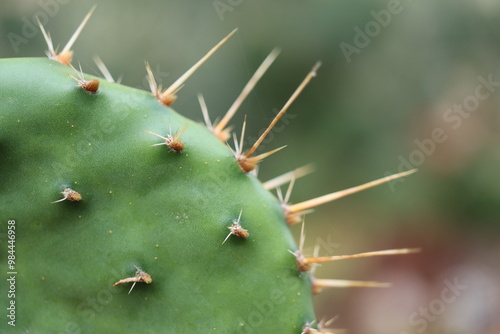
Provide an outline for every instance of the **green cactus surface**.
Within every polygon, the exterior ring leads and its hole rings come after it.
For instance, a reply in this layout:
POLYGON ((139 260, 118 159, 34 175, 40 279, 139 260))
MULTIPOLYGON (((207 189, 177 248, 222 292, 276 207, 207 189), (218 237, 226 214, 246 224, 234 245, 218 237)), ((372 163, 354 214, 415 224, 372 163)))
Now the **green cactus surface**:
POLYGON ((2 200, 6 217, 15 217, 17 225, 18 288, 17 315, 21 332, 56 333, 262 333, 300 333, 305 323, 314 320, 309 276, 299 273, 294 257, 286 250, 296 250, 280 204, 255 177, 242 171, 229 148, 203 126, 191 121, 162 105, 149 93, 113 83, 101 82, 98 93, 92 95, 74 84, 72 69, 51 59, 2 59, 0 68, 0 87, 0 135, 2 200), (165 135, 184 129, 182 152, 175 152, 165 145, 153 146, 163 140, 145 131, 165 135), (153 278, 152 284, 137 283, 129 295, 130 283, 112 287, 115 282, 136 275, 135 265, 153 278), (233 234, 222 244, 241 211, 240 225, 250 233, 246 239, 233 234), (68 187, 81 194, 82 200, 51 203, 62 197, 61 192, 68 187))

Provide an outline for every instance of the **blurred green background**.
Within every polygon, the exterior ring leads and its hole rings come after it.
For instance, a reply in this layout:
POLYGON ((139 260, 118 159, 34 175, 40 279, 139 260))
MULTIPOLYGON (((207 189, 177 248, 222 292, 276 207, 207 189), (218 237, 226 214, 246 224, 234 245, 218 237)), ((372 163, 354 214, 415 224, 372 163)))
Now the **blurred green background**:
MULTIPOLYGON (((259 175, 263 181, 313 161, 315 173, 297 181, 291 198, 294 203, 372 180, 399 171, 402 159, 421 171, 402 182, 381 186, 321 207, 307 217, 306 253, 311 254, 315 244, 319 244, 321 255, 345 254, 398 247, 422 247, 422 254, 378 259, 354 260, 322 265, 316 272, 318 277, 395 282, 392 289, 331 289, 315 297, 318 317, 327 319, 337 315, 336 327, 349 328, 351 333, 381 334, 428 333, 500 333, 500 327, 500 227, 500 117, 500 2, 493 0, 389 1, 305 0, 270 1, 254 0, 165 1, 95 0, 0 0, 0 57, 43 57, 46 46, 40 31, 30 31, 34 15, 39 15, 56 44, 63 46, 93 4, 97 9, 75 45, 75 59, 87 73, 99 73, 91 58, 98 54, 115 77, 123 76, 123 84, 147 90, 144 61, 149 61, 159 82, 167 87, 233 28, 239 27, 238 33, 190 79, 180 93, 174 109, 191 119, 202 120, 197 94, 204 94, 212 119, 225 113, 260 63, 275 46, 282 48, 280 56, 244 104, 232 122, 239 131, 244 115, 248 117, 247 133, 254 137, 265 128, 315 62, 320 59, 324 63, 317 76, 290 109, 286 124, 265 141, 261 152, 284 145, 289 146, 261 164, 259 175), (451 282, 458 282, 467 288, 457 290, 452 301, 445 302, 442 296, 451 282), (434 131, 442 131, 439 142, 432 140, 434 131), (462 105, 471 110, 455 111, 462 105)), ((299 226, 292 228, 298 237, 299 226)))

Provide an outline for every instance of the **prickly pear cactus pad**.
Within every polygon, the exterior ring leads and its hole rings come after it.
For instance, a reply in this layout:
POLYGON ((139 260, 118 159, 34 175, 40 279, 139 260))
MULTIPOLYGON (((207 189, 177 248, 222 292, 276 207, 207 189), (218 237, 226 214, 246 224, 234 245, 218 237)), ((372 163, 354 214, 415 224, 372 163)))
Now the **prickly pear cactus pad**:
POLYGON ((12 79, 8 85, 2 84, 1 122, 2 154, 6 159, 2 165, 2 197, 7 206, 7 216, 16 218, 19 236, 17 241, 19 277, 18 314, 26 329, 36 328, 42 332, 64 331, 68 324, 76 324, 84 332, 143 331, 159 333, 165 330, 184 333, 231 332, 256 324, 292 333, 314 318, 311 305, 310 278, 299 275, 293 258, 286 249, 295 249, 279 203, 254 178, 242 172, 228 148, 204 127, 186 119, 160 104, 150 94, 111 83, 101 82, 99 94, 92 95, 76 87, 68 67, 48 59, 14 59, 1 61, 0 77, 12 79), (129 295, 127 286, 112 287, 113 282, 135 275, 134 264, 154 277, 151 285, 137 284, 129 295), (184 151, 175 152, 165 145, 150 147, 162 141, 144 130, 164 135, 183 128, 184 151), (241 210, 240 224, 250 232, 246 239, 231 237, 222 245, 232 223, 238 219, 241 210), (82 200, 56 203, 65 187, 81 193, 82 200))
MULTIPOLYGON (((214 48, 179 81, 165 90, 157 86, 148 66, 151 93, 114 83, 107 72, 107 80, 91 76, 71 66, 72 54, 70 42, 60 54, 53 50, 49 34, 40 26, 49 46, 49 58, 0 59, 0 181, 2 220, 13 226, 13 233, 2 234, 2 252, 10 250, 11 257, 1 256, 2 272, 11 272, 1 285, 2 307, 15 316, 1 321, 0 333, 276 333, 284 334, 331 333, 324 322, 316 322, 312 294, 326 287, 350 285, 344 281, 315 279, 311 273, 315 263, 365 256, 402 254, 415 251, 408 249, 366 253, 347 256, 305 257, 292 238, 289 225, 302 222, 303 214, 315 206, 413 172, 403 173, 295 205, 287 203, 289 196, 275 196, 270 190, 305 174, 303 168, 263 185, 253 172, 260 161, 275 151, 255 155, 259 141, 247 151, 237 139, 235 146, 226 125, 231 116, 212 126, 205 109, 206 126, 180 116, 170 107, 183 83, 231 34, 214 48)), ((316 72, 319 66, 314 67, 270 126, 275 124, 316 72)), ((247 88, 254 84, 278 54, 274 51, 259 69, 247 88)), ((351 282, 355 286, 385 286, 377 282, 351 282)), ((75 35, 81 30, 90 13, 75 35)))

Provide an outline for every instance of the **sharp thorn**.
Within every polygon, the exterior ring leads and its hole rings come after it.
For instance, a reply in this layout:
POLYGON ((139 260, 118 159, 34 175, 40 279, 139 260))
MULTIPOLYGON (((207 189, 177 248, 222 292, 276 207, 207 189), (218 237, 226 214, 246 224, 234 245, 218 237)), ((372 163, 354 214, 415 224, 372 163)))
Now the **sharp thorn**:
POLYGON ((249 159, 253 159, 259 162, 271 155, 279 151, 287 146, 288 145, 284 145, 284 146, 278 148, 261 154, 254 157, 250 157, 249 159))
POLYGON ((114 83, 115 81, 108 69, 99 56, 94 56, 93 60, 96 65, 105 79, 109 82, 113 82, 114 83))
POLYGON ((279 120, 304 89, 311 80, 312 78, 316 76, 316 72, 322 63, 319 62, 314 65, 312 69, 307 75, 280 111, 275 117, 264 133, 260 137, 254 144, 246 154, 247 157, 250 157, 253 153, 259 146, 268 134, 279 120))
POLYGON ((278 199, 281 204, 285 204, 283 195, 280 187, 277 187, 276 190, 278 199))
POLYGON ((395 249, 379 251, 368 252, 349 255, 330 256, 305 258, 306 264, 318 263, 322 263, 341 260, 358 258, 362 258, 378 256, 399 255, 415 253, 422 251, 418 248, 410 249, 395 249))
POLYGON ((233 135, 233 142, 235 147, 235 151, 232 151, 237 155, 241 154, 241 152, 239 152, 239 145, 238 141, 237 136, 234 132, 233 135))
POLYGON ((206 125, 209 130, 213 131, 213 126, 209 116, 208 109, 206 103, 202 94, 198 94, 198 98, 200 106, 204 119, 204 121, 206 125))
POLYGON ((158 98, 159 94, 159 90, 155 79, 150 66, 148 62, 146 61, 145 60, 145 65, 147 73, 147 81, 149 85, 152 95, 158 98))
POLYGON ((339 318, 339 315, 337 315, 328 320, 327 321, 321 320, 318 326, 321 328, 329 327, 331 325, 339 318))
POLYGON ((263 183, 263 187, 267 190, 275 189, 289 182, 294 178, 297 179, 309 174, 314 171, 313 164, 308 164, 308 165, 301 167, 277 177, 263 183))
POLYGON ((369 182, 359 186, 354 187, 339 191, 329 194, 296 204, 291 205, 287 207, 288 213, 294 213, 313 208, 318 206, 338 199, 373 187, 382 184, 395 180, 395 179, 405 177, 416 172, 417 168, 412 170, 392 175, 369 182))
MULTIPOLYGON (((157 137, 162 139, 167 140, 167 138, 152 132, 145 130, 144 131, 146 132, 157 137)), ((163 145, 163 143, 161 144, 156 144, 152 146, 159 145, 163 145)))
POLYGON ((276 149, 259 155, 254 157, 246 157, 245 155, 239 154, 238 153, 240 152, 236 152, 236 158, 238 163, 242 170, 246 173, 253 171, 257 168, 259 162, 260 162, 267 157, 286 147, 286 145, 284 146, 276 149))
POLYGON ((61 52, 61 54, 67 52, 69 52, 81 32, 90 18, 96 7, 96 5, 94 5, 85 17, 84 19, 72 36, 61 52))
POLYGON ((296 180, 294 176, 291 180, 285 196, 284 201, 285 204, 289 202, 295 181, 296 180))
POLYGON ((392 283, 387 282, 365 281, 348 280, 334 279, 314 279, 313 282, 314 289, 316 290, 316 293, 320 292, 324 288, 339 288, 360 287, 383 288, 388 288, 392 286, 392 283))
POLYGON ((53 57, 55 56, 55 52, 50 34, 46 32, 38 16, 36 16, 36 18, 37 22, 47 44, 49 57, 53 57))
POLYGON ((233 233, 231 231, 226 237, 222 243, 221 245, 223 245, 233 233))
POLYGON ((64 198, 62 198, 58 200, 51 202, 52 203, 58 203, 63 201, 67 199, 66 198, 65 196, 64 198))
POLYGON ((203 57, 195 64, 180 77, 169 87, 160 95, 160 101, 166 100, 170 100, 172 96, 176 96, 175 95, 189 77, 207 60, 237 31, 237 29, 235 29, 223 39, 215 46, 203 57))
POLYGON ((129 295, 135 286, 135 284, 138 282, 133 282, 133 283, 128 293, 129 295))
POLYGON ((243 102, 274 61, 280 53, 280 50, 276 48, 269 54, 256 71, 243 89, 240 94, 229 109, 225 115, 221 120, 214 128, 214 133, 220 137, 228 123, 232 118, 243 102))
POLYGON ((241 154, 243 150, 243 145, 245 132, 246 126, 246 115, 245 115, 242 127, 240 143, 239 142, 239 147, 237 148, 237 152, 239 152, 241 154))
POLYGON ((303 217, 301 229, 301 232, 299 242, 299 249, 300 253, 303 253, 303 249, 305 242, 305 217, 303 217))

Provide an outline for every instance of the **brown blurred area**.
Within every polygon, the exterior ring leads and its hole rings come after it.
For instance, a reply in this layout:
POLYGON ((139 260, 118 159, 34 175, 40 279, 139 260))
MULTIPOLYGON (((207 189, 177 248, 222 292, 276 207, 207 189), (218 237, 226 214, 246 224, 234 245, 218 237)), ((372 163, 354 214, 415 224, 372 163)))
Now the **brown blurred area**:
MULTIPOLYGON (((392 289, 328 289, 315 297, 318 317, 327 319, 339 314, 336 326, 361 334, 439 333, 444 334, 500 334, 500 113, 500 2, 494 0, 392 1, 300 1, 224 0, 210 1, 51 0, 0 0, 0 57, 43 57, 46 47, 39 31, 32 29, 34 15, 39 15, 56 44, 63 46, 94 3, 97 8, 74 48, 76 60, 88 74, 99 73, 91 58, 98 54, 116 78, 123 75, 123 84, 146 90, 144 61, 148 60, 159 82, 166 87, 236 26, 240 31, 187 82, 173 108, 191 119, 203 121, 196 94, 203 93, 212 118, 223 116, 259 64, 276 45, 282 53, 231 122, 238 130, 247 114, 249 139, 263 130, 316 61, 324 63, 317 76, 290 109, 286 124, 264 142, 261 152, 285 145, 289 147, 264 161, 258 174, 263 181, 313 161, 316 172, 297 181, 291 200, 297 202, 376 179, 399 170, 418 167, 419 172, 398 183, 381 186, 318 208, 306 218, 306 253, 311 255, 316 244, 320 244, 320 255, 346 254, 402 247, 421 247, 421 254, 342 261, 323 265, 316 270, 317 277, 393 282, 392 289)), ((294 225, 293 230, 298 237, 300 228, 294 225)))

